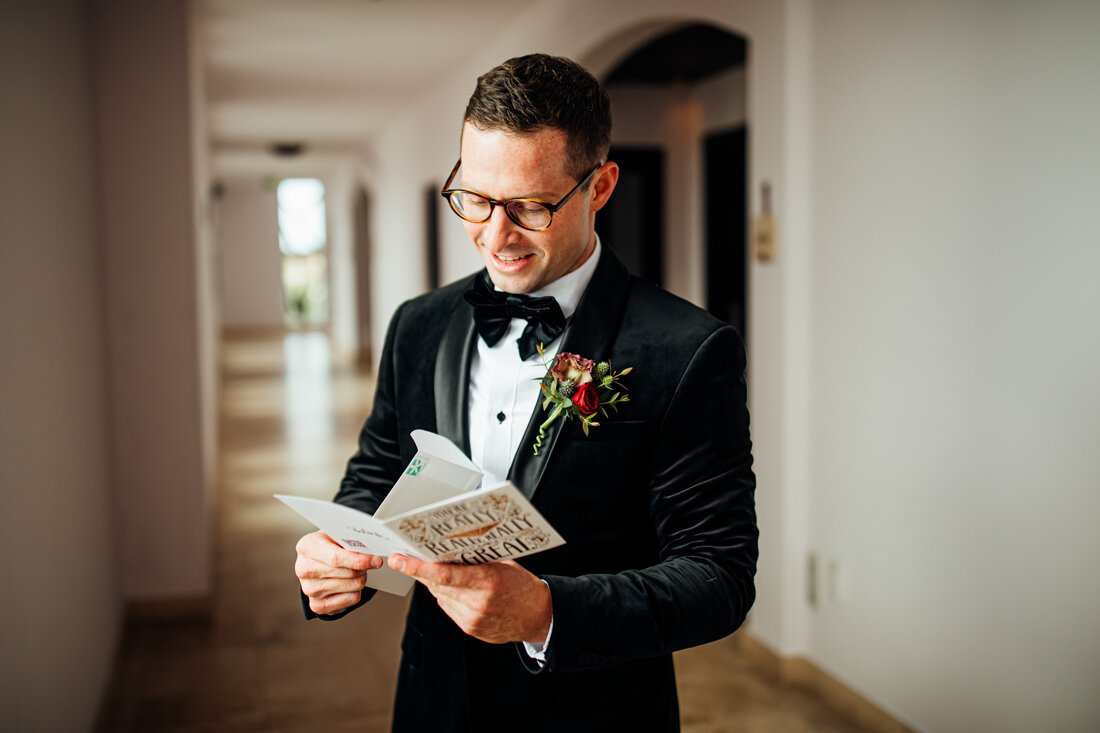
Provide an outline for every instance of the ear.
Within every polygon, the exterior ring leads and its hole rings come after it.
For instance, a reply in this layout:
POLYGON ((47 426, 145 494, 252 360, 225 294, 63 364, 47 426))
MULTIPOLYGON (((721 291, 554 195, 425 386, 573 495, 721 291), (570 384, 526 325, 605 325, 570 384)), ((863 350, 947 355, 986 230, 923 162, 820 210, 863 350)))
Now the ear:
POLYGON ((592 184, 593 195, 591 207, 592 212, 600 210, 607 202, 616 186, 619 175, 619 169, 616 163, 608 161, 595 175, 592 184))

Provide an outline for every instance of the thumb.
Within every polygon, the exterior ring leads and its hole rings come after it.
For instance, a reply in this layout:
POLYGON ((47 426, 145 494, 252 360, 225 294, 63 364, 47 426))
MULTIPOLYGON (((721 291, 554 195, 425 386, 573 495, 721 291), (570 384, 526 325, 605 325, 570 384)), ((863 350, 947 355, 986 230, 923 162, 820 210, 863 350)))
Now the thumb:
POLYGON ((387 562, 389 567, 413 578, 417 578, 422 567, 425 563, 415 558, 395 553, 390 555, 387 562))
POLYGON ((437 584, 448 585, 453 582, 453 568, 446 564, 426 562, 400 554, 391 554, 388 560, 389 566, 393 569, 426 584, 437 584))

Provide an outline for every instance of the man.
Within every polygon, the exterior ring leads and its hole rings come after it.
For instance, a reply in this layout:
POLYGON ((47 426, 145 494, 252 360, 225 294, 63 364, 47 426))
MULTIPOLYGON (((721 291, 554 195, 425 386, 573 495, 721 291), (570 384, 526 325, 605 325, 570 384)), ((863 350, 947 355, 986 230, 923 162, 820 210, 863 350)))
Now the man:
POLYGON ((346 552, 320 531, 301 538, 297 568, 309 617, 337 618, 369 599, 364 577, 384 562, 417 580, 404 636, 393 727, 394 731, 496 731, 679 730, 672 651, 725 637, 740 625, 753 601, 757 544, 742 342, 734 330, 687 303, 631 276, 594 230, 595 216, 614 190, 619 168, 607 159, 611 123, 609 99, 592 76, 568 59, 534 55, 510 60, 481 77, 465 113, 459 160, 443 191, 484 261, 486 271, 401 305, 387 332, 374 404, 336 500, 372 513, 416 451, 409 434, 418 427, 448 436, 485 470, 487 482, 509 478, 565 538, 566 545, 512 562, 467 567, 426 563, 396 555, 386 559, 346 552), (532 449, 544 420, 537 379, 547 373, 534 340, 551 356, 561 350, 633 372, 622 378, 631 398, 585 436, 578 419, 558 419, 547 427, 538 454, 532 449), (556 299, 522 303, 516 294, 556 299), (526 312, 544 315, 529 322, 513 317, 526 312))

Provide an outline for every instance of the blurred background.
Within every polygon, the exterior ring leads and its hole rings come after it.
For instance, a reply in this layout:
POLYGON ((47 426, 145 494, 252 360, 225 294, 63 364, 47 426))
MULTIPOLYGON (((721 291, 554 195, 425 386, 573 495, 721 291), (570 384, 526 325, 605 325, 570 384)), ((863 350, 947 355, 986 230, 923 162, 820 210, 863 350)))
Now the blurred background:
POLYGON ((187 701, 205 682, 221 696, 208 702, 227 730, 304 729, 332 683, 285 654, 290 647, 321 654, 336 676, 380 691, 348 716, 385 727, 402 601, 381 624, 359 620, 357 643, 387 648, 383 662, 347 662, 348 644, 298 621, 292 543, 306 528, 269 497, 276 491, 330 497, 371 399, 370 377, 390 315, 401 301, 475 270, 481 262, 437 191, 456 160, 462 113, 477 76, 508 57, 539 51, 574 57, 607 84, 615 110, 614 153, 623 181, 596 228, 638 274, 734 323, 747 337, 761 541, 757 604, 739 637, 777 678, 875 713, 867 726, 926 731, 1093 731, 1100 719, 1100 587, 1097 582, 1100 504, 1100 2, 988 0, 909 2, 870 0, 466 0, 163 0, 0 2, 0 535, 5 623, 0 635, 0 728, 61 732, 187 718, 187 701), (162 655, 191 653, 190 667, 161 666, 162 655), (146 704, 125 696, 145 685, 146 704))

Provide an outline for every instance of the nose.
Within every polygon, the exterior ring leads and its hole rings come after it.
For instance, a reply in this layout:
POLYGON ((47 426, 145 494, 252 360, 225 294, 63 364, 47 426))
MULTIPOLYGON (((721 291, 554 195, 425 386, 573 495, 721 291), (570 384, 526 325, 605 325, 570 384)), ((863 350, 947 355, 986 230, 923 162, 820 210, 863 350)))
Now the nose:
POLYGON ((483 223, 479 239, 481 243, 492 251, 498 252, 518 240, 519 227, 509 219, 503 206, 493 206, 489 220, 483 223))

